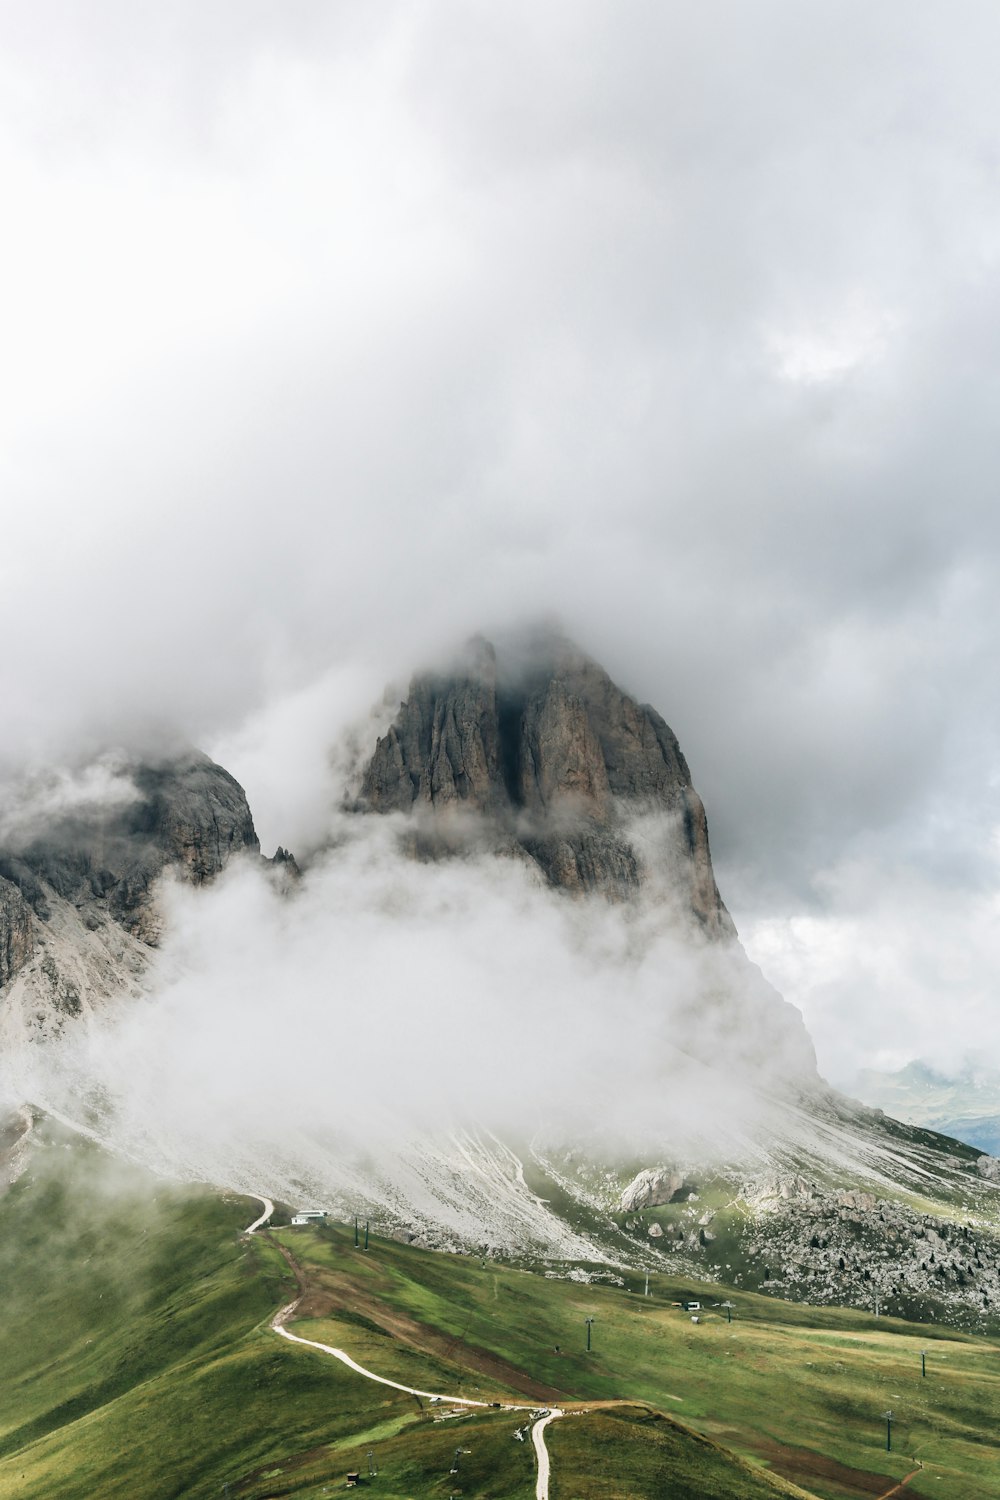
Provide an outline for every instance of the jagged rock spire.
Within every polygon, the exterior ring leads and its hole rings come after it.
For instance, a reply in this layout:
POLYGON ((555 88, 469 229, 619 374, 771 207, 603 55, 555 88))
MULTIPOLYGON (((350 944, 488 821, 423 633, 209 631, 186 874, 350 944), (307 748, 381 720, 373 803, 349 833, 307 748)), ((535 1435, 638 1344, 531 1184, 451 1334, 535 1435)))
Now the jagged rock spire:
POLYGON ((709 851, 706 817, 675 735, 653 707, 641 705, 618 688, 603 669, 562 636, 552 636, 500 655, 489 641, 477 637, 450 673, 418 675, 387 734, 379 740, 361 785, 364 806, 381 813, 401 811, 443 817, 462 809, 480 814, 538 864, 551 883, 577 891, 598 889, 623 897, 638 890, 648 872, 629 834, 628 823, 641 813, 666 813, 665 830, 677 879, 696 918, 711 936, 732 936, 734 929, 715 885, 709 851))

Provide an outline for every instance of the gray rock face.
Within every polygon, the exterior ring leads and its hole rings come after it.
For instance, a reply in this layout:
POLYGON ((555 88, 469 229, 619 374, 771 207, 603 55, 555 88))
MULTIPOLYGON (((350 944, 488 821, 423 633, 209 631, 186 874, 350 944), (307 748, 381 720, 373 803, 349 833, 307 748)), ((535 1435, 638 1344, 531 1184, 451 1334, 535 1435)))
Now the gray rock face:
MULTIPOLYGON (((209 880, 239 851, 259 852, 259 845, 243 789, 227 772, 202 755, 194 753, 159 766, 139 765, 130 772, 136 796, 109 808, 46 818, 44 824, 0 854, 0 987, 8 984, 46 944, 47 928, 57 908, 73 910, 86 929, 95 930, 110 919, 143 943, 156 943, 159 928, 151 896, 156 880, 168 866, 195 885, 209 880)), ((51 954, 43 954, 39 972, 49 975, 54 994, 65 976, 48 974, 55 964, 51 954)))
POLYGON ((4 985, 20 971, 33 955, 34 947, 30 908, 17 887, 9 881, 0 878, 0 986, 4 985))
POLYGON ((235 852, 259 853, 259 843, 244 790, 228 772, 202 755, 194 754, 161 768, 141 767, 134 776, 141 797, 128 822, 128 834, 146 840, 155 860, 176 865, 192 884, 199 884, 217 875, 235 852))
POLYGON ((100 902, 123 928, 148 941, 156 935, 150 904, 152 886, 168 864, 195 885, 217 874, 235 851, 259 852, 259 845, 244 792, 235 779, 204 756, 194 753, 159 766, 140 765, 131 772, 137 796, 123 806, 49 820, 42 831, 15 850, 0 853, 0 874, 15 885, 38 919, 45 923, 53 893, 78 908, 100 902))
POLYGON ((676 882, 685 887, 689 908, 711 936, 732 936, 734 929, 718 892, 712 871, 705 814, 675 736, 657 712, 625 695, 600 667, 563 639, 549 639, 528 663, 500 660, 492 644, 478 638, 455 672, 416 677, 391 729, 378 742, 362 783, 363 806, 380 813, 403 811, 449 820, 465 809, 490 820, 499 839, 513 840, 553 884, 574 891, 600 890, 622 897, 635 892, 644 880, 643 862, 627 831, 628 820, 640 812, 666 813, 676 882))

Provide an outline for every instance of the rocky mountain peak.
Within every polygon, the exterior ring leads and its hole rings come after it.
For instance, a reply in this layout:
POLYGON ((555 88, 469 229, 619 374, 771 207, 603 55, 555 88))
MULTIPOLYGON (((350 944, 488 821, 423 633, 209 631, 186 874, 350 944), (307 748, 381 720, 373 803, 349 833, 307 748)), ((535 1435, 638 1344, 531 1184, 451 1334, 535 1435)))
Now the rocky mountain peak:
POLYGON ((200 753, 194 751, 160 762, 118 766, 107 800, 70 808, 34 811, 29 797, 0 855, 0 981, 7 1003, 0 1021, 15 1025, 12 1009, 38 1019, 43 1031, 50 1013, 77 1014, 91 987, 97 994, 139 972, 144 948, 157 942, 161 922, 153 899, 156 881, 168 867, 191 884, 202 884, 217 875, 236 852, 259 853, 259 844, 244 791, 230 774, 200 753))
POLYGON ((259 851, 259 844, 244 791, 229 773, 195 751, 163 762, 122 766, 114 780, 122 785, 110 800, 62 812, 49 810, 35 821, 29 817, 23 831, 0 852, 0 878, 15 888, 44 922, 53 898, 61 898, 80 908, 94 901, 101 901, 119 924, 144 939, 150 936, 149 896, 152 884, 168 864, 194 885, 213 878, 236 850, 259 851))
POLYGON ((551 883, 576 891, 600 890, 620 898, 637 892, 651 872, 648 841, 641 855, 629 827, 639 816, 658 815, 662 825, 659 854, 670 862, 677 882, 686 889, 690 910, 710 936, 730 936, 734 932, 712 874, 705 812, 675 735, 654 708, 636 701, 616 686, 604 669, 562 636, 553 635, 500 652, 482 637, 474 639, 451 672, 415 676, 390 730, 380 739, 362 780, 362 804, 376 813, 402 812, 445 819, 460 811, 475 812, 537 864, 551 883))

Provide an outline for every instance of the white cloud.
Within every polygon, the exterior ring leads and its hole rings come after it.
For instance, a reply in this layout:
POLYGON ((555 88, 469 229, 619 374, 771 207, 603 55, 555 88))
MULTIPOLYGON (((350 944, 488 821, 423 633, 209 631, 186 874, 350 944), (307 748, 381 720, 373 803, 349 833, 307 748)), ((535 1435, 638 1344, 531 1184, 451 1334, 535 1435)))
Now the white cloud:
POLYGON ((890 311, 856 305, 849 298, 847 304, 835 314, 783 329, 765 331, 765 343, 780 376, 789 382, 810 385, 843 378, 860 367, 873 364, 885 357, 900 320, 890 311))
POLYGON ((782 992, 802 1009, 819 1052, 821 1066, 833 1080, 848 1086, 859 1069, 870 1066, 892 1070, 921 1057, 943 1072, 956 1074, 971 1057, 984 1061, 1000 1056, 1000 1017, 997 1005, 997 974, 1000 969, 1000 865, 996 864, 986 890, 948 890, 910 866, 873 867, 847 861, 824 875, 825 908, 813 912, 766 918, 750 924, 743 933, 748 950, 782 992))
POLYGON ((994 476, 1000 214, 994 181, 1000 141, 992 64, 1000 23, 994 6, 970 4, 957 28, 931 4, 681 7, 435 3, 425 7, 178 3, 163 13, 110 0, 87 9, 48 0, 3 14, 0 131, 6 230, 0 249, 0 489, 5 513, 0 622, 6 765, 84 758, 109 744, 140 746, 177 734, 233 751, 271 842, 308 843, 324 799, 320 749, 305 742, 335 728, 339 697, 405 674, 469 631, 551 611, 677 729, 707 803, 724 888, 742 925, 829 900, 816 872, 863 855, 884 878, 909 858, 940 894, 995 879, 978 830, 994 823, 998 710, 991 692, 1000 592, 994 476))
MULTIPOLYGON (((590 1142, 597 1153, 697 1153, 731 1146, 733 1135, 751 1131, 769 1107, 766 1095, 810 1074, 811 1052, 799 1021, 738 952, 701 941, 668 903, 579 902, 551 889, 528 863, 469 850, 465 857, 420 864, 399 851, 400 817, 333 817, 332 847, 289 893, 280 893, 260 865, 236 862, 212 887, 165 886, 166 934, 148 993, 108 1018, 66 1028, 58 1040, 8 1057, 4 1085, 8 1093, 95 1123, 124 1150, 224 1182, 237 1180, 240 1161, 254 1160, 261 1184, 301 1139, 309 1141, 328 1187, 340 1186, 358 1156, 442 1138, 451 1127, 486 1127, 522 1142, 541 1132, 549 1141, 590 1142)), ((645 828, 647 852, 662 842, 663 826, 645 828)))

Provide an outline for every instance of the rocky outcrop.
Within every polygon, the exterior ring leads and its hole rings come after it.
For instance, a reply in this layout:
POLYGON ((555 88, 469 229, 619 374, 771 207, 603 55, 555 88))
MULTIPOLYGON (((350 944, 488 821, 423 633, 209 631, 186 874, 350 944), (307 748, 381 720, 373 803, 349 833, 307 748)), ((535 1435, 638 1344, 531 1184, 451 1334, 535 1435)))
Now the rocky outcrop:
MULTIPOLYGON (((136 986, 161 929, 155 898, 157 882, 167 869, 188 883, 201 884, 216 876, 235 853, 259 854, 259 844, 243 790, 231 775, 203 755, 191 753, 156 765, 123 766, 115 775, 108 801, 67 812, 33 813, 28 801, 0 859, 0 985, 4 1001, 0 1030, 4 1041, 53 1035, 70 1018, 136 986)), ((282 849, 278 865, 283 873, 297 872, 293 859, 282 849)))
POLYGON ((479 829, 491 825, 498 844, 512 843, 538 866, 550 883, 576 892, 598 890, 621 897, 637 892, 649 874, 648 849, 638 849, 628 826, 637 815, 654 812, 662 818, 662 850, 684 904, 710 936, 731 936, 734 931, 711 872, 706 815, 675 736, 657 712, 625 695, 599 666, 562 638, 549 637, 531 650, 499 657, 492 644, 478 638, 452 673, 415 678, 392 726, 377 744, 362 783, 362 806, 378 813, 405 812, 424 816, 423 852, 430 852, 435 822, 439 833, 463 812, 479 813, 479 829))
POLYGON ((34 947, 31 909, 16 884, 0 877, 0 986, 7 984, 31 959, 34 947))
POLYGON ((826 1191, 816 1188, 772 1205, 743 1228, 740 1255, 747 1283, 798 1301, 862 1305, 889 1314, 924 1320, 940 1319, 970 1329, 995 1325, 1000 1311, 1000 1246, 990 1226, 996 1212, 962 1222, 923 1212, 906 1204, 856 1190, 826 1191))
POLYGON ((135 794, 106 806, 50 817, 14 848, 0 853, 0 875, 13 884, 41 923, 47 922, 53 897, 58 897, 80 910, 93 906, 107 911, 123 928, 146 941, 155 941, 157 928, 151 900, 154 884, 168 865, 187 881, 198 885, 219 873, 234 852, 260 850, 244 791, 230 774, 201 754, 192 753, 159 765, 141 765, 122 770, 121 777, 131 782, 135 794))
POLYGON ((141 766, 134 775, 140 798, 127 822, 130 837, 144 839, 162 865, 173 864, 190 883, 199 884, 218 875, 233 854, 243 852, 259 853, 260 847, 244 790, 228 772, 203 755, 194 754, 161 767, 141 766))

